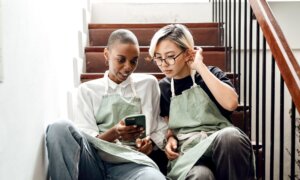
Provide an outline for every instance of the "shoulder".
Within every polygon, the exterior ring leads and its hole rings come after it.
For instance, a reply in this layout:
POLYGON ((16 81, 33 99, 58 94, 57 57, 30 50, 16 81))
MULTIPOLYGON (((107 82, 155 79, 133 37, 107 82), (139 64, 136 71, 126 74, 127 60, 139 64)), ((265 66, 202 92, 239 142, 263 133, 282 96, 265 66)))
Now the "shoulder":
POLYGON ((159 86, 162 94, 163 94, 169 91, 171 86, 171 82, 170 78, 164 77, 166 78, 161 79, 159 82, 159 86))
POLYGON ((79 91, 83 92, 90 91, 98 91, 100 89, 104 89, 105 87, 105 82, 104 78, 99 78, 101 79, 97 79, 89 81, 82 83, 78 86, 79 91))
POLYGON ((215 66, 208 66, 208 68, 210 71, 212 73, 216 75, 221 74, 225 74, 221 69, 215 66))

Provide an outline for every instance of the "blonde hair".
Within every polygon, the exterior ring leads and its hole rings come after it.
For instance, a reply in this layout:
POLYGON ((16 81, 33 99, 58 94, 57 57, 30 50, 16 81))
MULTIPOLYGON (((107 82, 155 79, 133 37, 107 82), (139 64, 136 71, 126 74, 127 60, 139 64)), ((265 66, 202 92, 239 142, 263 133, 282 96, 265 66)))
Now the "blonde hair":
POLYGON ((170 40, 177 44, 180 48, 184 50, 189 49, 193 49, 194 47, 194 41, 191 33, 186 26, 185 26, 181 24, 171 24, 166 26, 165 26, 156 32, 153 37, 150 44, 149 51, 150 56, 153 57, 155 52, 155 49, 158 43, 163 40, 166 39, 170 40))

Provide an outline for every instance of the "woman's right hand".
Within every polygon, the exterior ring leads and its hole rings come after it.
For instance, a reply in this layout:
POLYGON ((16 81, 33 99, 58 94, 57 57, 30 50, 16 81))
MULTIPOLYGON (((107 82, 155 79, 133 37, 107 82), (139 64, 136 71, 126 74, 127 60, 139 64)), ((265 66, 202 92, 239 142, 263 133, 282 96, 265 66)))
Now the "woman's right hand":
POLYGON ((167 143, 165 147, 165 152, 167 156, 167 157, 169 160, 173 160, 177 158, 178 158, 179 154, 177 151, 177 141, 172 135, 170 138, 169 136, 167 143))
POLYGON ((143 128, 139 127, 135 126, 137 125, 126 126, 124 120, 122 120, 114 127, 118 137, 118 139, 126 141, 134 141, 143 134, 144 130, 143 128))

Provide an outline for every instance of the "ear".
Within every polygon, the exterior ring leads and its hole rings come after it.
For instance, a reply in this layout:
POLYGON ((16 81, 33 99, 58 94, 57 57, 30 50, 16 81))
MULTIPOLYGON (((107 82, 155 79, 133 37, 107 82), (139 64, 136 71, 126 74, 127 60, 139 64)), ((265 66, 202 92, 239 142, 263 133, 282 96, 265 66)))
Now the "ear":
POLYGON ((195 56, 195 52, 196 53, 193 49, 187 49, 185 53, 185 58, 186 56, 185 60, 186 62, 189 61, 193 61, 195 56))
POLYGON ((109 51, 106 47, 104 50, 104 56, 106 61, 110 60, 109 59, 109 51))

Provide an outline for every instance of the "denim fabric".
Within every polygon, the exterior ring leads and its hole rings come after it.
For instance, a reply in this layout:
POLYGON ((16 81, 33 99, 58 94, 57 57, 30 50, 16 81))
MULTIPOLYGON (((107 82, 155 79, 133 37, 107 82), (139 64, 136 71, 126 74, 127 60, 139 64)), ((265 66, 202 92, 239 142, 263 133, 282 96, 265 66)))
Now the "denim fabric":
POLYGON ((103 167, 102 162, 96 153, 95 149, 90 145, 82 134, 74 127, 70 121, 59 121, 59 122, 49 125, 47 129, 46 136, 46 143, 48 151, 49 165, 49 173, 52 180, 64 180, 87 179, 91 180, 96 179, 101 180, 105 177, 103 172, 105 172, 103 167))
POLYGON ((71 121, 60 121, 48 126, 46 133, 46 143, 48 151, 49 165, 49 173, 52 180, 77 180, 75 179, 84 180, 100 180, 104 179, 111 180, 141 179, 146 180, 150 179, 157 180, 166 178, 155 168, 134 163, 118 164, 111 164, 101 160, 94 147, 90 144, 89 144, 84 135, 79 132, 74 126, 71 121))

